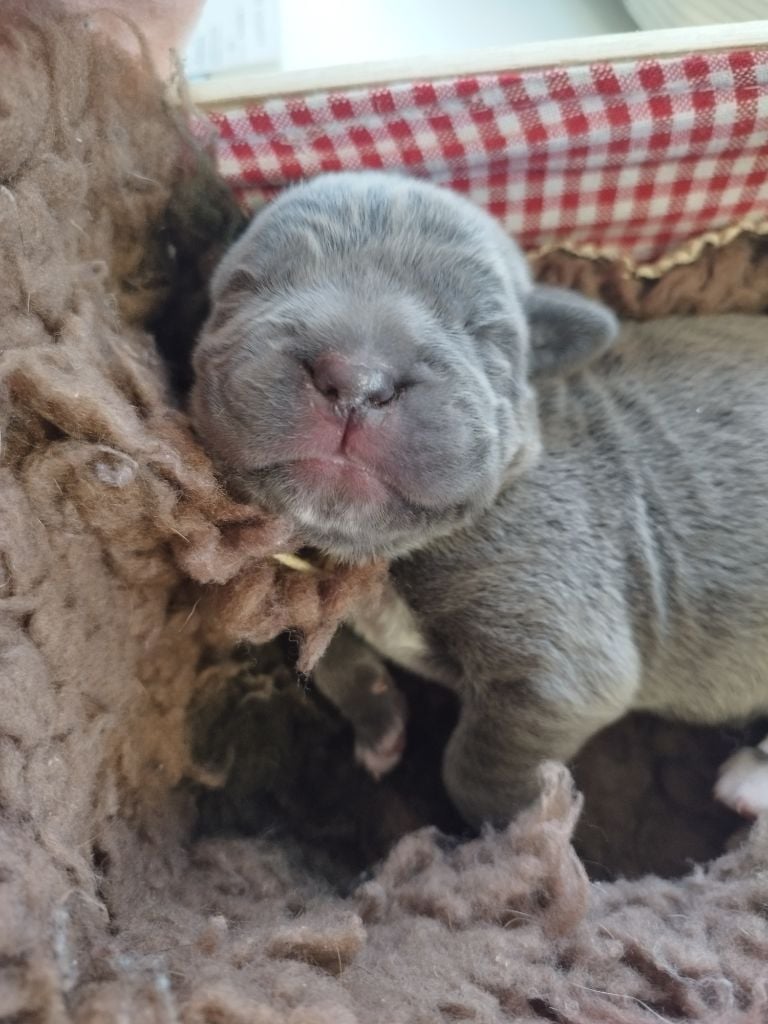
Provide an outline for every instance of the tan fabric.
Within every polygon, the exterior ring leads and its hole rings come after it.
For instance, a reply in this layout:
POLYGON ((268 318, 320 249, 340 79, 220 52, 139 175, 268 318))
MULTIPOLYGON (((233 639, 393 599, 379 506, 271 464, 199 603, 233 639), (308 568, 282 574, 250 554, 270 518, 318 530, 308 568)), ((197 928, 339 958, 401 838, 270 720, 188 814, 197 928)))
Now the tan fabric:
POLYGON ((622 265, 602 260, 592 261, 561 251, 550 252, 534 258, 534 270, 541 281, 575 288, 594 298, 600 298, 624 316, 642 319, 672 314, 703 315, 728 312, 765 312, 768 308, 768 236, 744 232, 724 246, 706 245, 694 263, 675 266, 657 280, 630 276, 622 265))
MULTIPOLYGON (((375 587, 377 572, 300 573, 269 557, 292 546, 286 525, 227 499, 172 400, 146 324, 193 324, 205 272, 237 227, 239 217, 145 73, 48 10, 30 21, 0 9, 0 1021, 234 1024, 419 1024, 460 1020, 656 1021, 662 1018, 746 1024, 766 1019, 768 833, 756 828, 748 846, 685 879, 590 884, 569 843, 580 805, 562 768, 551 767, 544 801, 505 833, 452 848, 428 829, 410 833, 353 896, 338 896, 323 880, 339 868, 322 862, 323 794, 358 813, 356 844, 378 853, 433 812, 353 773, 341 727, 298 692, 287 672, 268 661, 254 665, 231 646, 235 638, 265 639, 289 627, 305 635, 304 664, 309 666, 351 600, 375 587), (239 780, 242 806, 253 804, 242 761, 213 727, 249 722, 258 712, 264 730, 239 734, 263 788, 284 801, 289 777, 295 817, 316 815, 315 843, 299 845, 287 836, 226 837, 225 799, 239 780), (303 776, 283 752, 299 750, 310 765, 303 776), (317 769, 335 763, 332 779, 317 769)), ((611 268, 550 256, 541 272, 605 294, 628 312, 650 314, 711 304, 762 310, 767 289, 762 251, 744 239, 651 286, 621 281, 611 268)))

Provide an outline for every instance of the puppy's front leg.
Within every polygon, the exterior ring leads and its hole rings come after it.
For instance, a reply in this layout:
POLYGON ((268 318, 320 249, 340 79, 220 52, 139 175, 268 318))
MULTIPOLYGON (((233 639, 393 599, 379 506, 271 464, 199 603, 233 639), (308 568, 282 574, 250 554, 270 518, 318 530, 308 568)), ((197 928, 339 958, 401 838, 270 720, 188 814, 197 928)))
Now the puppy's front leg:
POLYGON ((569 761, 590 737, 628 710, 630 702, 614 692, 609 699, 585 699, 581 702, 567 697, 552 696, 554 688, 515 682, 506 686, 498 684, 465 701, 459 723, 450 740, 444 756, 443 777, 449 795, 462 816, 475 827, 487 822, 501 828, 538 796, 537 768, 546 760, 569 761))
POLYGON ((392 770, 399 761, 405 745, 406 702, 380 656, 346 627, 341 627, 314 672, 314 679, 319 691, 331 702, 354 729, 356 759, 377 779, 392 770))

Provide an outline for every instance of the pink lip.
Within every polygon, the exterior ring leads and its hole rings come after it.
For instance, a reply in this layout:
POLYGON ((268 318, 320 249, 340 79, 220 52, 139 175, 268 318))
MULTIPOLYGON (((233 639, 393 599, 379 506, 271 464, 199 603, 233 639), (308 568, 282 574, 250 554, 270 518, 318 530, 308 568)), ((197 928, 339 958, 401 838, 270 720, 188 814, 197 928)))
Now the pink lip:
POLYGON ((388 495, 388 489, 382 481, 362 465, 341 456, 305 458, 293 462, 294 471, 304 485, 320 491, 330 491, 352 500, 369 502, 385 500, 388 495))

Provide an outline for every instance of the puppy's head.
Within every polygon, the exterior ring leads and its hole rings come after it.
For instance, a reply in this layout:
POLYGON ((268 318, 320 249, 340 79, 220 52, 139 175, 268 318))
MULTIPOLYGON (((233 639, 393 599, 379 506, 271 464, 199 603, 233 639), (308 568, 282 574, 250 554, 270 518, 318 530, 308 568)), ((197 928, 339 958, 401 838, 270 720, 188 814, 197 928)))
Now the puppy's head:
POLYGON ((520 251, 489 216, 447 190, 389 174, 331 174, 290 190, 260 214, 218 267, 212 285, 213 310, 196 349, 191 411, 203 442, 240 492, 294 518, 308 543, 353 561, 402 554, 468 521, 491 503, 502 485, 537 454, 538 434, 532 375, 582 360, 610 342, 616 331, 612 314, 580 297, 557 289, 533 287, 520 251))

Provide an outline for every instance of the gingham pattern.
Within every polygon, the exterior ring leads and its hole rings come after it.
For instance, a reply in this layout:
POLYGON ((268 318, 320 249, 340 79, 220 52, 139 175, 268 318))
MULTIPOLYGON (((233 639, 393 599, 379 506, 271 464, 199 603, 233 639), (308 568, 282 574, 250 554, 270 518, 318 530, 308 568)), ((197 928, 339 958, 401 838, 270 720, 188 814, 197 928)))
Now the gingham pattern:
POLYGON ((748 216, 768 216, 768 51, 733 52, 496 74, 278 99, 209 115, 218 133, 220 165, 225 176, 250 204, 271 198, 289 183, 325 170, 399 167, 464 192, 495 215, 528 249, 553 243, 590 244, 636 261, 651 260, 683 241, 748 216))

